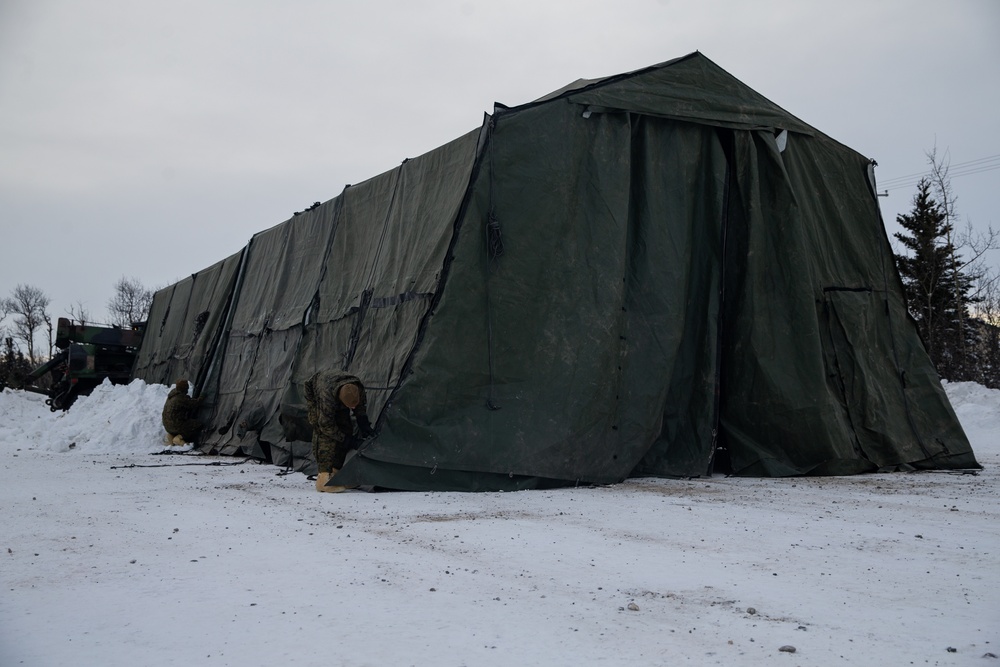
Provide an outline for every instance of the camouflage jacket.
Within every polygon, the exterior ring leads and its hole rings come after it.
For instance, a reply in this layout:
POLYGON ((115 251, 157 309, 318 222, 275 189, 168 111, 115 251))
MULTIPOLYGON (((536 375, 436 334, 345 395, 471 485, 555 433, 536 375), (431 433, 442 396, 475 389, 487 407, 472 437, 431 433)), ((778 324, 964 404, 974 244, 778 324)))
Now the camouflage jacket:
POLYGON ((201 403, 201 399, 190 398, 187 394, 180 391, 175 387, 169 393, 162 412, 162 421, 165 429, 171 433, 177 433, 184 429, 185 422, 195 418, 201 403))
POLYGON ((367 416, 367 406, 366 395, 363 383, 355 376, 339 371, 330 370, 316 373, 304 384, 304 391, 308 412, 308 420, 314 432, 313 440, 343 442, 354 433, 354 424, 352 420, 352 411, 338 399, 338 393, 345 384, 354 384, 358 386, 360 394, 360 403, 353 411, 355 417, 367 416))

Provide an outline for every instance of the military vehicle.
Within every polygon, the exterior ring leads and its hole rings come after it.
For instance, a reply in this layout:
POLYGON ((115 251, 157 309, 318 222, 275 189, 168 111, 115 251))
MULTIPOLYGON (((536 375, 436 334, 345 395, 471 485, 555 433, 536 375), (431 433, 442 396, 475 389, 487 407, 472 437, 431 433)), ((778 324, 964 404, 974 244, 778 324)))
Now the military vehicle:
POLYGON ((114 384, 126 384, 132 380, 132 367, 142 341, 145 323, 134 323, 131 329, 77 324, 67 318, 58 318, 55 345, 60 351, 47 362, 32 371, 29 377, 35 383, 25 389, 49 395, 46 403, 52 411, 67 410, 79 396, 90 394, 93 389, 107 379, 114 384), (51 383, 46 389, 39 383, 46 375, 50 376, 51 383))

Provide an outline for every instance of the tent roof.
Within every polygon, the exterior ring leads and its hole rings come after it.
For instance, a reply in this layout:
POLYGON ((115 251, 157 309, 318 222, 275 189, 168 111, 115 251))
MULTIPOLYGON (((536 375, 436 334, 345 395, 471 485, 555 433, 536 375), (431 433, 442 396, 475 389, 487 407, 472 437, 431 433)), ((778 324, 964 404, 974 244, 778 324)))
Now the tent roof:
MULTIPOLYGON (((596 79, 580 79, 535 101, 510 110, 520 110, 561 99, 586 106, 595 111, 626 111, 738 129, 780 128, 814 136, 818 131, 750 88, 700 53, 694 52, 689 55, 630 72, 596 79)), ((499 109, 508 109, 500 104, 499 109)))

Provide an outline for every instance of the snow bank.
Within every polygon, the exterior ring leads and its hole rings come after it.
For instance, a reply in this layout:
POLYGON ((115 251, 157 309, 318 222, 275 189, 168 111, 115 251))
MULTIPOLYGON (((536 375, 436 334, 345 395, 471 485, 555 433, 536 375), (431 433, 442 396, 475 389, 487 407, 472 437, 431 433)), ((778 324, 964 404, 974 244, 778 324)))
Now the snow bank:
POLYGON ((65 452, 73 450, 91 453, 110 453, 121 452, 144 453, 160 451, 164 448, 161 412, 169 390, 166 386, 136 380, 128 385, 113 385, 107 381, 94 389, 91 395, 79 397, 71 409, 65 412, 50 412, 43 395, 5 390, 0 395, 0 442, 16 445, 21 448, 65 452))
POLYGON ((972 382, 944 383, 945 390, 959 419, 972 445, 978 461, 982 464, 1000 464, 1000 443, 995 435, 1000 432, 1000 390, 991 389, 972 382))

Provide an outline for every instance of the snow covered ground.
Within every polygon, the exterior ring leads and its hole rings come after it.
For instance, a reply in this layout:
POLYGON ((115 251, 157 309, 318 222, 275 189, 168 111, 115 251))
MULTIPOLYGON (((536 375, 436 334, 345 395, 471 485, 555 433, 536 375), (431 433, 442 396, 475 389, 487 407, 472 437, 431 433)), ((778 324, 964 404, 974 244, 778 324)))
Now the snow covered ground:
POLYGON ((1000 392, 959 383, 946 387, 984 470, 977 475, 949 473, 880 474, 845 478, 632 480, 618 486, 510 493, 317 493, 305 476, 239 458, 153 455, 162 450, 159 414, 168 388, 137 381, 126 387, 103 386, 62 415, 49 413, 42 396, 5 391, 0 396, 0 564, 0 666, 322 665, 812 665, 1000 665, 1000 392))

